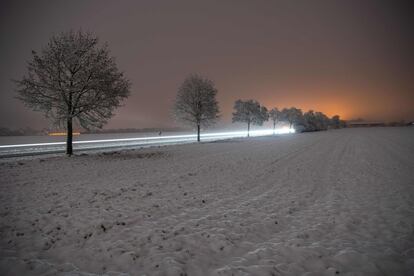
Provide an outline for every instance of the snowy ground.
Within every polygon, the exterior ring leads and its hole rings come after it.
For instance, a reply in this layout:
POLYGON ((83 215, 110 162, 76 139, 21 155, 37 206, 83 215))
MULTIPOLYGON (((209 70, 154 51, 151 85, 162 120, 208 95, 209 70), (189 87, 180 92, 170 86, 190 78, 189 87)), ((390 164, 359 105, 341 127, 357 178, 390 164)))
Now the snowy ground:
POLYGON ((0 275, 119 275, 259 275, 414 275, 414 128, 391 128, 349 129, 333 131, 224 141, 76 156, 72 158, 60 157, 36 157, 30 160, 0 160, 0 275))

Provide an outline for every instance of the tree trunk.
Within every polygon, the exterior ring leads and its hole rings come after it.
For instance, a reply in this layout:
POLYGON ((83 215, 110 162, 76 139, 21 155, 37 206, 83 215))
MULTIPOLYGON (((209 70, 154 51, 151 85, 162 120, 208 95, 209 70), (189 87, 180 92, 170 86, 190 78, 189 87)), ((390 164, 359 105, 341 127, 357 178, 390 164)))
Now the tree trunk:
POLYGON ((72 122, 72 118, 69 118, 67 121, 67 135, 66 150, 66 154, 70 156, 73 154, 73 149, 72 145, 73 135, 72 122))
POLYGON ((249 137, 250 127, 250 121, 248 121, 248 128, 247 133, 247 137, 249 137))
POLYGON ((275 134, 275 130, 276 122, 275 120, 273 123, 273 134, 275 134))
POLYGON ((200 142, 200 126, 198 123, 197 128, 197 142, 200 142))

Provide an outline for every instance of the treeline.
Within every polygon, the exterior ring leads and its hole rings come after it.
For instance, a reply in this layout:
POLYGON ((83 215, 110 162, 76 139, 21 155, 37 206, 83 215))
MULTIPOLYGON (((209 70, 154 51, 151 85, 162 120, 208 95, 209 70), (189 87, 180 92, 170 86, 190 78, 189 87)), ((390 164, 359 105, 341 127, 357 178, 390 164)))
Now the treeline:
MULTIPOLYGON (((326 130, 329 128, 338 128, 345 127, 346 123, 337 115, 330 118, 323 113, 310 110, 304 113, 299 109, 294 107, 279 109, 273 107, 270 111, 256 100, 237 100, 234 104, 234 111, 232 114, 232 121, 246 123, 247 125, 247 135, 249 136, 251 125, 257 125, 261 126, 266 121, 271 120, 273 125, 274 130, 278 124, 287 124, 290 128, 294 128, 297 132, 326 130)), ((218 91, 212 81, 197 74, 192 74, 184 80, 178 91, 174 108, 177 119, 189 125, 197 127, 197 140, 200 141, 200 131, 201 127, 207 127, 215 123, 219 118, 219 109, 218 102, 216 98, 218 91)))
POLYGON ((30 128, 29 127, 17 129, 12 129, 5 127, 0 127, 0 136, 17 136, 36 135, 40 135, 44 134, 44 131, 41 131, 30 128))
POLYGON ((266 121, 271 120, 274 130, 279 123, 287 124, 289 128, 293 128, 297 131, 301 132, 326 130, 330 128, 341 128, 346 126, 346 122, 340 119, 340 115, 336 115, 330 118, 322 112, 316 112, 312 110, 303 113, 302 110, 294 107, 288 108, 284 108, 281 110, 275 107, 269 111, 265 106, 260 105, 260 103, 254 100, 237 100, 234 105, 233 122, 242 122, 247 123, 247 129, 249 133, 251 124, 257 125, 261 125, 266 121))

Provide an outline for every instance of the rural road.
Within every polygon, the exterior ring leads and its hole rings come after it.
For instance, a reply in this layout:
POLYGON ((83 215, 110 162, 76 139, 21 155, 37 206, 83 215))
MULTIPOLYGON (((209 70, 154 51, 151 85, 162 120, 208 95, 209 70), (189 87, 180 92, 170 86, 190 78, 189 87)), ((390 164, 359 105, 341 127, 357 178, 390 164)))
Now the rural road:
MULTIPOLYGON (((153 136, 149 133, 145 133, 133 134, 126 133, 124 134, 108 134, 100 135, 98 134, 75 136, 73 144, 74 151, 80 152, 94 150, 110 150, 122 148, 135 148, 190 143, 196 142, 196 135, 185 133, 168 133, 165 135, 153 136)), ((0 158, 39 155, 55 153, 65 153, 65 146, 64 137, 32 136, 22 136, 18 137, 1 137, 0 142, 0 158)), ((224 132, 201 133, 201 141, 212 141, 232 138, 245 137, 247 133, 246 131, 228 131, 224 132)), ((263 136, 273 134, 273 130, 269 129, 267 130, 259 130, 251 131, 250 136, 263 136)), ((276 134, 285 134, 289 133, 289 129, 277 129, 276 134)))

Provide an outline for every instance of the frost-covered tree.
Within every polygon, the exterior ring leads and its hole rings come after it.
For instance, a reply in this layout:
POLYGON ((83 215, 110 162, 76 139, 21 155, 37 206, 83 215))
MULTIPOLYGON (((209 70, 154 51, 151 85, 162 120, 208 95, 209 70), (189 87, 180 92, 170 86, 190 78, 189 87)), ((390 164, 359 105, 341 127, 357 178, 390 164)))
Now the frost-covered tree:
POLYGON ((212 81, 197 74, 192 74, 184 80, 183 84, 179 88, 174 107, 174 111, 176 118, 184 123, 197 127, 197 141, 200 141, 200 126, 207 127, 215 123, 219 117, 219 107, 216 98, 218 91, 212 81))
POLYGON ((231 114, 233 115, 232 122, 242 122, 247 123, 247 135, 249 138, 251 124, 261 125, 268 120, 269 116, 268 112, 266 107, 260 105, 257 101, 253 100, 248 100, 244 101, 240 100, 237 100, 234 105, 234 109, 235 111, 231 114))
POLYGON ((272 121, 273 123, 273 133, 275 133, 275 129, 278 122, 280 121, 281 117, 281 112, 276 108, 274 108, 269 111, 269 117, 272 121))
POLYGON ((315 113, 313 110, 309 110, 309 111, 304 113, 303 118, 304 131, 316 131, 317 129, 317 122, 316 118, 315 113))
POLYGON ((325 113, 320 112, 316 112, 315 114, 317 125, 317 130, 327 130, 329 126, 330 122, 330 121, 329 117, 324 114, 325 113))
POLYGON ((324 113, 320 112, 315 112, 312 110, 307 111, 309 112, 304 113, 303 118, 304 131, 314 131, 327 130, 330 123, 330 120, 324 113))
POLYGON ((97 37, 93 34, 80 31, 68 31, 52 36, 49 42, 40 52, 32 51, 32 59, 28 63, 28 73, 20 80, 16 81, 18 94, 17 98, 23 101, 25 105, 36 111, 43 111, 47 117, 52 119, 54 123, 65 127, 67 134, 66 152, 69 156, 73 153, 72 142, 73 123, 77 121, 84 129, 95 128, 101 128, 113 114, 114 109, 121 105, 121 101, 129 96, 130 83, 117 68, 114 58, 110 56, 107 45, 100 45, 97 37))
POLYGON ((289 127, 292 128, 292 126, 298 125, 302 123, 303 117, 303 115, 302 110, 294 107, 290 107, 292 108, 284 108, 281 112, 281 118, 289 123, 289 127))

